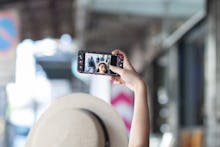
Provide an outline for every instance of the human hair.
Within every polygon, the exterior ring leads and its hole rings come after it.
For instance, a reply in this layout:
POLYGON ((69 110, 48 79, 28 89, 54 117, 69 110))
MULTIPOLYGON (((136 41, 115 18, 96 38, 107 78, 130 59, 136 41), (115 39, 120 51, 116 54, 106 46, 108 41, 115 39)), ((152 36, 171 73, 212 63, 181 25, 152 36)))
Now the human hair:
POLYGON ((98 65, 97 72, 100 72, 99 68, 101 64, 102 65, 103 64, 104 65, 106 70, 105 73, 107 73, 107 67, 106 63, 99 63, 98 65))

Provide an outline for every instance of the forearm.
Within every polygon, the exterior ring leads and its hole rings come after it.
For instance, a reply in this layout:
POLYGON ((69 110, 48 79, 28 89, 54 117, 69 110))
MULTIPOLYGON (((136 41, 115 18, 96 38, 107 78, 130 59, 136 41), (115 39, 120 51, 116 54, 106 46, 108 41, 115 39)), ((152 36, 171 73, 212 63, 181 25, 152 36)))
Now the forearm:
POLYGON ((134 92, 135 96, 134 103, 134 111, 131 129, 129 144, 129 147, 148 147, 149 145, 149 114, 147 98, 147 90, 146 86, 142 80, 141 82, 139 82, 137 87, 134 92))
POLYGON ((111 76, 111 80, 112 80, 117 84, 124 84, 135 93, 134 110, 131 128, 129 144, 129 147, 149 147, 149 115, 147 99, 147 90, 146 86, 130 63, 125 53, 120 50, 115 50, 111 53, 114 55, 121 54, 124 56, 124 66, 125 67, 121 68, 114 66, 110 66, 110 69, 114 72, 120 75, 121 76, 116 78, 111 76))

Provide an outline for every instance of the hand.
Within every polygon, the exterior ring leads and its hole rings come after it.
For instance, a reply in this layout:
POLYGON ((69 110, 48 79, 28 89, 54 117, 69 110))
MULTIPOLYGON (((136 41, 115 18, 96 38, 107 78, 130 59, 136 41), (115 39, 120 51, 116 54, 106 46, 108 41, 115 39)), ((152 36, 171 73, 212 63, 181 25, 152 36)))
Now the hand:
POLYGON ((115 50, 111 52, 113 53, 111 54, 115 55, 119 54, 123 55, 124 59, 124 62, 123 69, 115 66, 110 66, 110 69, 114 72, 120 75, 120 77, 114 77, 112 75, 110 79, 114 82, 112 83, 119 84, 124 84, 130 89, 133 91, 136 91, 140 86, 140 85, 144 83, 139 76, 129 61, 127 55, 122 51, 118 49, 115 50))

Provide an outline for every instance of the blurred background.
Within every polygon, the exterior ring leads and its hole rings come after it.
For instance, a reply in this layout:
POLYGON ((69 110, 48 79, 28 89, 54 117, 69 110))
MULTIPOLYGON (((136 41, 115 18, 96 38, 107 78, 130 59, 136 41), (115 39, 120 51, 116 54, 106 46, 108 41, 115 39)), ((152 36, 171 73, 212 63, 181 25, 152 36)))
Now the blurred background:
POLYGON ((111 84, 108 77, 80 74, 76 71, 77 54, 78 50, 85 50, 110 52, 114 49, 119 48, 126 52, 137 71, 149 86, 149 100, 151 123, 150 147, 220 147, 220 95, 219 91, 220 85, 220 0, 0 0, 0 147, 24 147, 27 134, 35 122, 53 100, 64 95, 75 92, 84 92, 98 97, 113 105, 120 114, 129 133, 133 111, 133 93, 123 86, 111 84))

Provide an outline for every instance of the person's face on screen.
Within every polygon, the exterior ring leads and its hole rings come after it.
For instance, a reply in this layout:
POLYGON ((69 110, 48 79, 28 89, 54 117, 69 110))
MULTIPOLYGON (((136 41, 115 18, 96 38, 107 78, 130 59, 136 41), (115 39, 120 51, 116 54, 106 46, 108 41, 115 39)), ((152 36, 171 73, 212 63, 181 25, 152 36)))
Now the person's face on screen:
POLYGON ((99 68, 98 66, 99 69, 99 73, 106 73, 107 69, 107 67, 105 63, 103 63, 99 64, 99 68))

